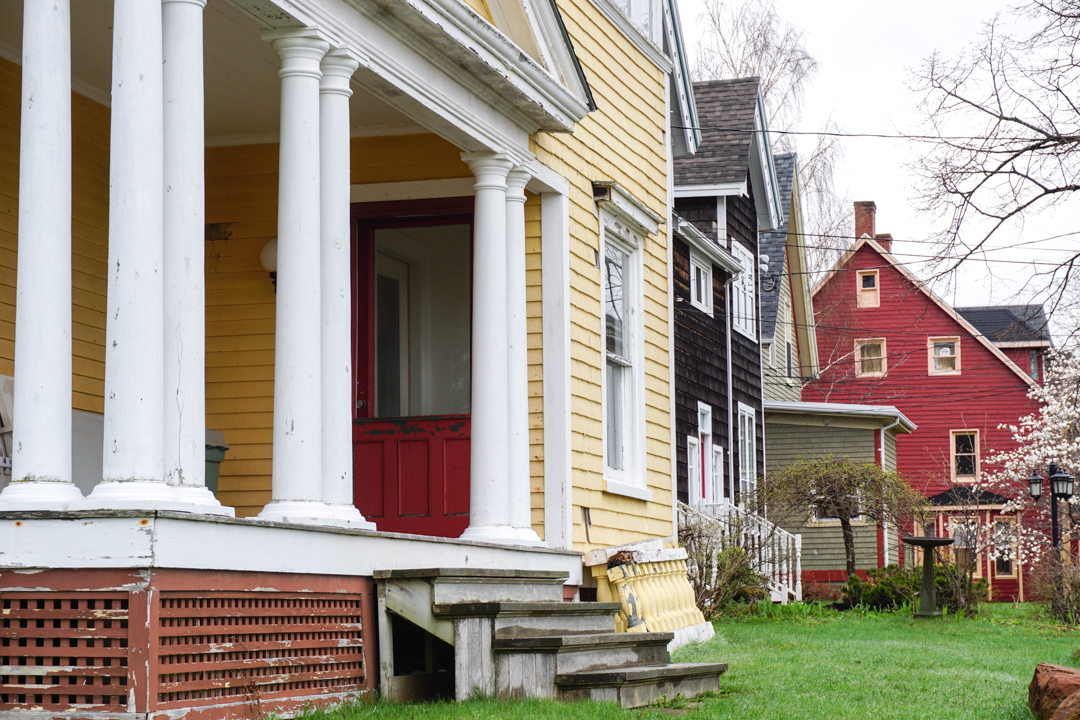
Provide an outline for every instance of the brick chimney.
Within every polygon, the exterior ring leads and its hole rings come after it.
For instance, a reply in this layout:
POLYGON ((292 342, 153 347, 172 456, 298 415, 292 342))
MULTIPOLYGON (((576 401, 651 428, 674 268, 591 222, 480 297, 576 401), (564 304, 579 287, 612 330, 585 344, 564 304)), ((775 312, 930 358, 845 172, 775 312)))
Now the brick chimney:
POLYGON ((854 201, 855 225, 855 233, 856 241, 866 235, 873 238, 875 234, 876 205, 874 201, 854 201))
POLYGON ((885 251, 891 253, 891 246, 892 238, 891 234, 876 234, 874 237, 875 241, 884 248, 885 251))

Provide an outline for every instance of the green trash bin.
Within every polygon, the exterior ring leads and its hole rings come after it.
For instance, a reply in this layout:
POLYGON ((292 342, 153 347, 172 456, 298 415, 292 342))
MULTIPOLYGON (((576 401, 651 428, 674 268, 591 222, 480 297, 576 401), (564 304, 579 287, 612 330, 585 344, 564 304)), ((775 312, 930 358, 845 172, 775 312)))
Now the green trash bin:
POLYGON ((206 487, 217 497, 219 474, 219 467, 229 447, 224 440, 224 433, 219 430, 206 430, 205 472, 206 478, 206 487))

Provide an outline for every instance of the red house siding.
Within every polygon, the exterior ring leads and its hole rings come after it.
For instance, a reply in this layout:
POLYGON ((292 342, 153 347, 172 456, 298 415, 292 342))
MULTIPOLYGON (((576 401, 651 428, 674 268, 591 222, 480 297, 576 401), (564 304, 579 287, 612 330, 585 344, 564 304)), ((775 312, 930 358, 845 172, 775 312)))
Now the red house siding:
MULTIPOLYGON (((950 487, 951 430, 978 430, 981 472, 997 469, 985 461, 993 453, 1015 447, 1009 431, 998 427, 1003 424, 1013 424, 1036 408, 1027 396, 1028 384, 1005 363, 873 248, 865 244, 816 291, 814 298, 821 377, 804 390, 803 400, 894 405, 919 427, 914 433, 897 437, 897 467, 915 488, 929 497, 950 487), (959 372, 955 375, 931 375, 929 371, 928 340, 935 337, 959 338, 959 372), (856 339, 884 338, 886 371, 883 377, 856 377, 856 339), (858 270, 878 270, 879 307, 856 307, 858 270)), ((1011 496, 1025 489, 1018 485, 1015 492, 1001 492, 1011 496)))

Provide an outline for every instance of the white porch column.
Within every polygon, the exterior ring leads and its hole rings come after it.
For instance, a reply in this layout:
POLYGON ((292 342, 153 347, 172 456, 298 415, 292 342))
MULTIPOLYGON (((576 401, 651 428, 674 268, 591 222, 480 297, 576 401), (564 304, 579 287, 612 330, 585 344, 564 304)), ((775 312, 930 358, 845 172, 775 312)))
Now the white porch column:
POLYGON ((531 483, 529 421, 527 297, 526 286, 525 187, 531 176, 523 167, 511 171, 507 177, 506 212, 506 255, 508 379, 507 389, 509 432, 509 508, 511 525, 517 542, 521 544, 538 545, 543 543, 531 527, 531 483))
POLYGON ((278 263, 276 306, 275 383, 273 433, 272 501, 259 513, 259 518, 295 522, 319 522, 325 511, 322 497, 322 484, 320 216, 320 63, 330 46, 308 29, 266 33, 282 60, 279 162, 278 263))
POLYGON ((85 507, 154 509, 190 509, 176 500, 164 477, 163 246, 163 142, 162 5, 144 0, 114 0, 110 166, 109 243, 104 420, 103 480, 85 501, 85 507))
POLYGON ((206 0, 162 0, 164 131, 163 277, 164 281, 164 464, 166 481, 173 487, 178 501, 188 503, 195 512, 233 515, 232 509, 223 507, 205 485, 205 338, 204 225, 204 116, 202 20, 206 0))
POLYGON ((473 253, 472 352, 470 512, 470 523, 461 538, 498 542, 517 542, 510 514, 509 405, 507 401, 508 381, 506 243, 506 209, 507 175, 514 165, 505 155, 490 153, 466 153, 462 156, 475 176, 474 246, 473 253))
POLYGON ((0 493, 0 510, 62 509, 83 497, 72 481, 71 237, 71 132, 70 23, 69 0, 44 3, 33 0, 25 0, 23 29, 16 329, 14 402, 18 412, 14 418, 13 482, 0 493))
POLYGON ((320 106, 321 238, 321 312, 322 492, 326 522, 375 529, 374 523, 366 521, 354 504, 353 489, 352 400, 352 347, 350 192, 350 134, 349 117, 350 79, 360 64, 341 49, 326 54, 321 63, 320 106))

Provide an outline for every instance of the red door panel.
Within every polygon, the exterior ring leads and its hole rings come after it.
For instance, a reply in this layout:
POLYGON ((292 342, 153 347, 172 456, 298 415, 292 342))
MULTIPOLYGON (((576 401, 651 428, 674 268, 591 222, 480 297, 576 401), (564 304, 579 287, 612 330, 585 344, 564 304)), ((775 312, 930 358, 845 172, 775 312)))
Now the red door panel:
POLYGON ((471 422, 467 416, 437 416, 386 420, 377 419, 357 420, 354 425, 354 497, 362 513, 382 531, 449 537, 458 537, 469 524, 469 455, 471 422))

